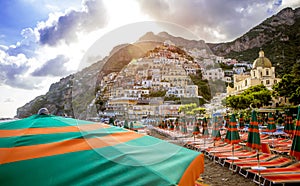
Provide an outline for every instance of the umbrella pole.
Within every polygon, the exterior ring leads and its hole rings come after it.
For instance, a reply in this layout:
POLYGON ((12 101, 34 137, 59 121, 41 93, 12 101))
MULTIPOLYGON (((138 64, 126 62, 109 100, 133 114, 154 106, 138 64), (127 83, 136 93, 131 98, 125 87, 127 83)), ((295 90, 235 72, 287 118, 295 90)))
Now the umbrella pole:
MULTIPOLYGON (((232 144, 232 161, 231 168, 233 171, 234 158, 234 144, 232 144)), ((234 171, 233 172, 234 174, 234 171)))
POLYGON ((259 155, 258 151, 259 152, 257 148, 257 153, 258 167, 258 174, 259 180, 258 181, 260 186, 260 166, 259 155))

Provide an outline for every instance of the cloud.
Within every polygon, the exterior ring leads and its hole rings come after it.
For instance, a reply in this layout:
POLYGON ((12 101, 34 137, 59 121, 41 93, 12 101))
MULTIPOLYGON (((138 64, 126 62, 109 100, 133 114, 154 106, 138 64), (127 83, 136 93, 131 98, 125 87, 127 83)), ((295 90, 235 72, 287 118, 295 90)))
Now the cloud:
POLYGON ((30 66, 28 65, 29 61, 24 54, 19 54, 16 56, 10 56, 5 53, 5 51, 1 50, 0 51, 0 85, 4 84, 8 85, 12 87, 26 89, 38 88, 36 85, 35 81, 29 77, 26 76, 26 72, 29 70, 30 66))
POLYGON ((146 0, 140 0, 139 3, 142 11, 157 20, 170 22, 178 24, 192 31, 201 38, 211 42, 229 41, 234 39, 248 31, 249 29, 263 21, 266 17, 270 16, 270 12, 271 10, 275 12, 282 3, 282 0, 265 0, 267 1, 255 0, 248 1, 232 0, 223 1, 215 0, 211 0, 207 1, 201 0, 184 1, 178 0, 154 0, 150 1, 146 0))
POLYGON ((11 98, 6 98, 2 101, 5 103, 10 103, 15 102, 15 99, 11 98))
POLYGON ((62 40, 67 43, 73 42, 77 40, 77 34, 80 32, 88 32, 105 26, 107 21, 107 15, 106 9, 102 1, 103 0, 87 0, 83 2, 81 10, 68 10, 65 14, 57 16, 56 20, 51 20, 51 17, 49 17, 49 20, 43 23, 39 23, 38 30, 40 36, 40 40, 39 40, 42 45, 46 45, 54 46, 58 44, 62 40))
POLYGON ((59 55, 53 59, 48 60, 43 66, 34 71, 31 75, 34 76, 43 76, 41 77, 50 76, 65 76, 71 73, 69 72, 71 71, 66 70, 65 63, 69 61, 69 58, 68 58, 63 55, 59 55))

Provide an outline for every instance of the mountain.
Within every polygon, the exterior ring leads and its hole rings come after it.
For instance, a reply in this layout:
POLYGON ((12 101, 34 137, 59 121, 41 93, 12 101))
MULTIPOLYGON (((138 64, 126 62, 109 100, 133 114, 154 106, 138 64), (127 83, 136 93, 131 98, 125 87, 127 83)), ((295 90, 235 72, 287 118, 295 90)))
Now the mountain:
POLYGON ((285 8, 275 15, 268 18, 260 24, 251 29, 246 33, 233 41, 225 43, 214 43, 216 44, 209 43, 208 45, 212 51, 215 55, 238 59, 240 61, 254 61, 258 56, 258 52, 261 47, 264 51, 267 58, 268 57, 276 68, 277 75, 281 76, 286 73, 289 73, 294 63, 300 60, 300 8, 293 9, 291 8, 285 8))
POLYGON ((164 41, 168 40, 186 49, 194 49, 203 51, 207 55, 213 54, 204 41, 187 40, 183 38, 172 36, 165 32, 160 33, 156 35, 150 32, 144 35, 136 42, 132 44, 124 44, 114 47, 107 57, 76 73, 63 78, 58 82, 52 84, 46 94, 37 97, 33 100, 21 107, 17 109, 17 118, 24 118, 36 113, 42 107, 47 107, 53 115, 63 115, 83 119, 89 118, 90 109, 94 109, 93 107, 98 92, 101 88, 100 81, 106 76, 111 73, 120 72, 131 60, 140 58, 146 55, 148 51, 153 49, 157 46, 162 44, 164 41))

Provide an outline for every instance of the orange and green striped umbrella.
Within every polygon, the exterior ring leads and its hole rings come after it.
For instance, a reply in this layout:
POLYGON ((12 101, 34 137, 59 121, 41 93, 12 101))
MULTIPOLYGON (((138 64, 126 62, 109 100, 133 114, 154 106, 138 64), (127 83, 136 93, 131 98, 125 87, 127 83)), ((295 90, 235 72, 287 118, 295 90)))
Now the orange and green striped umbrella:
POLYGON ((225 138, 225 142, 229 144, 237 144, 241 141, 240 138, 237 127, 237 124, 235 114, 232 114, 230 120, 226 134, 225 138))
POLYGON ((242 112, 239 116, 239 127, 240 129, 244 129, 244 122, 245 124, 242 112))
POLYGON ((230 117, 228 113, 225 117, 225 128, 228 129, 230 120, 230 117))
POLYGON ((25 119, 2 123, 0 125, 0 181, 1 185, 102 185, 173 185, 194 185, 195 181, 203 171, 204 167, 204 163, 203 154, 167 142, 150 136, 144 135, 122 128, 104 124, 49 115, 34 115, 25 119))
POLYGON ((296 158, 299 162, 300 158, 300 106, 298 106, 298 111, 296 123, 296 128, 295 128, 293 140, 290 152, 290 155, 296 157, 296 158))
POLYGON ((221 139, 220 128, 218 124, 217 118, 215 115, 213 118, 213 124, 212 137, 214 141, 217 141, 221 139))
POLYGON ((272 133, 276 131, 276 127, 273 115, 271 112, 268 114, 268 125, 267 126, 268 132, 272 132, 272 133))
POLYGON ((285 117, 284 132, 290 135, 293 135, 294 131, 295 128, 294 128, 292 116, 290 111, 286 111, 285 117))
POLYGON ((257 114, 255 110, 253 110, 251 114, 251 118, 250 123, 248 130, 248 139, 246 145, 247 146, 253 149, 261 150, 261 144, 259 130, 257 118, 257 114))
POLYGON ((202 125, 203 128, 202 133, 202 137, 204 138, 208 138, 209 137, 208 126, 206 117, 204 117, 202 125))

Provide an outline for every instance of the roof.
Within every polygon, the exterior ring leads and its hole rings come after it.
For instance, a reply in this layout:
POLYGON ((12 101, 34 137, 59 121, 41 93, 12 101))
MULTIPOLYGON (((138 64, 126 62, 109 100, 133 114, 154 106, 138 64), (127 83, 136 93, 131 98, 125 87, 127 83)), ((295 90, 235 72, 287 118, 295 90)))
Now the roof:
POLYGON ((272 64, 270 60, 264 56, 264 52, 261 50, 259 53, 259 57, 254 61, 253 65, 253 69, 257 68, 258 67, 267 68, 271 68, 272 66, 272 64))

